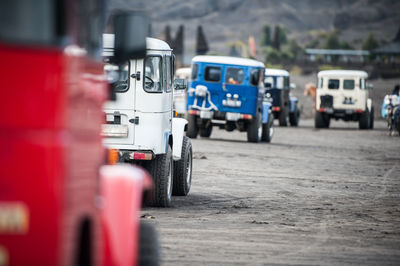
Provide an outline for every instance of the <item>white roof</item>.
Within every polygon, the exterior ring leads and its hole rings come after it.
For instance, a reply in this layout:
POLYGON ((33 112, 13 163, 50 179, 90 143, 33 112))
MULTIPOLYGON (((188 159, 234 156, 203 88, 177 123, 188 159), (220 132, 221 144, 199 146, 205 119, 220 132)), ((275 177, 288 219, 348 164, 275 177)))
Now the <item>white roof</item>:
POLYGON ((265 75, 268 76, 289 76, 289 72, 285 70, 281 69, 272 69, 268 68, 266 69, 265 70, 265 75))
POLYGON ((324 71, 320 71, 318 74, 318 77, 327 77, 325 76, 332 77, 339 77, 337 78, 344 77, 358 77, 367 78, 368 76, 368 75, 365 71, 353 70, 328 70, 324 71))
POLYGON ((161 39, 151 38, 147 37, 146 40, 147 50, 155 50, 170 51, 172 50, 168 44, 164 41, 160 40, 161 39))
MULTIPOLYGON (((171 49, 169 45, 165 42, 161 40, 153 38, 146 38, 146 42, 147 50, 152 50, 171 51, 171 49)), ((104 51, 103 54, 105 56, 112 56, 112 52, 114 48, 114 34, 103 34, 103 47, 104 51)))
POLYGON ((198 62, 215 63, 224 64, 239 65, 246 66, 261 67, 265 67, 263 63, 259 61, 251 59, 241 58, 237 57, 221 56, 195 56, 192 60, 192 62, 198 62))

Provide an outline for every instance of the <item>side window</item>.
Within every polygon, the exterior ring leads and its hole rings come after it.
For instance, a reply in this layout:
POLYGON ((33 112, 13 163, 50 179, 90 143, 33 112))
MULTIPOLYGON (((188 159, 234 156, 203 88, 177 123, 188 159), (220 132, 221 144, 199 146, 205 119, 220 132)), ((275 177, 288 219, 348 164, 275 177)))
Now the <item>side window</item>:
POLYGON ((340 83, 341 82, 337 79, 329 79, 328 84, 328 88, 331 89, 339 89, 340 83))
POLYGON ((353 90, 355 86, 355 82, 352 78, 351 80, 344 80, 343 83, 343 89, 348 90, 353 90))
POLYGON ((205 68, 205 81, 215 82, 219 82, 221 78, 221 68, 219 67, 210 67, 210 66, 205 68))
POLYGON ((318 81, 318 83, 317 88, 322 89, 323 87, 323 78, 319 78, 318 81))
POLYGON ((192 63, 191 70, 191 80, 196 80, 198 75, 198 64, 194 63, 193 65, 192 63))
POLYGON ((257 86, 259 82, 260 78, 260 73, 258 69, 252 69, 251 72, 250 77, 250 81, 251 85, 257 86))
POLYGON ((225 78, 225 82, 229 84, 235 85, 239 85, 243 83, 244 75, 244 70, 241 68, 227 68, 225 78))
POLYGON ((283 80, 283 88, 285 89, 289 89, 290 87, 289 77, 284 77, 283 80))
POLYGON ((159 56, 150 56, 146 57, 144 66, 145 70, 144 71, 145 75, 144 80, 144 90, 148 92, 155 92, 159 93, 162 92, 162 58, 159 56))
POLYGON ((360 79, 360 88, 361 90, 365 90, 366 88, 366 80, 364 79, 360 79))
POLYGON ((280 76, 276 78, 276 88, 281 89, 285 88, 284 87, 284 77, 280 76))
POLYGON ((167 84, 166 85, 166 92, 171 92, 173 86, 172 85, 172 78, 173 80, 172 73, 173 73, 172 68, 172 61, 170 56, 166 56, 166 62, 165 60, 166 66, 166 80, 167 84))
POLYGON ((264 86, 267 88, 274 88, 274 78, 270 76, 266 76, 264 79, 264 86))
POLYGON ((107 78, 109 84, 113 87, 115 92, 119 92, 119 93, 128 91, 129 85, 129 62, 125 62, 127 63, 120 65, 109 64, 105 64, 104 68, 104 72, 107 78))

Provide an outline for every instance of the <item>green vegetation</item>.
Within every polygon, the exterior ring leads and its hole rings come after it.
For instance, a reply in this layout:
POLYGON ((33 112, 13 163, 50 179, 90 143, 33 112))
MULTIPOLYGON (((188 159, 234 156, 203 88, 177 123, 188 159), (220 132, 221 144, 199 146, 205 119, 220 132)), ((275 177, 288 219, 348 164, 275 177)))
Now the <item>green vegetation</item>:
POLYGON ((262 29, 261 42, 262 43, 260 43, 262 47, 265 46, 270 46, 271 44, 271 30, 269 25, 267 24, 265 24, 262 29))

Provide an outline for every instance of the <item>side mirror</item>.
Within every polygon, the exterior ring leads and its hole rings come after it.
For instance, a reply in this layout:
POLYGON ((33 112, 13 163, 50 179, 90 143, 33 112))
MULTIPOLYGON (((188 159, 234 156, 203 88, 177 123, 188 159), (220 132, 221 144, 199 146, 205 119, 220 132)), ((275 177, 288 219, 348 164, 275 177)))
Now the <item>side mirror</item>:
POLYGON ((265 84, 264 82, 264 87, 267 88, 271 88, 272 86, 272 84, 268 82, 266 82, 265 84))
POLYGON ((174 89, 177 90, 186 90, 188 86, 187 81, 184 79, 175 79, 174 82, 174 89))
POLYGON ((373 89, 373 85, 370 83, 366 83, 366 89, 371 90, 373 89))
POLYGON ((296 84, 294 83, 290 83, 290 89, 296 89, 296 84))
POLYGON ((114 30, 115 34, 114 49, 114 56, 112 60, 115 63, 121 63, 126 61, 130 59, 135 59, 144 58, 146 54, 146 38, 148 34, 149 22, 146 14, 142 12, 123 12, 115 15, 114 18, 114 30))

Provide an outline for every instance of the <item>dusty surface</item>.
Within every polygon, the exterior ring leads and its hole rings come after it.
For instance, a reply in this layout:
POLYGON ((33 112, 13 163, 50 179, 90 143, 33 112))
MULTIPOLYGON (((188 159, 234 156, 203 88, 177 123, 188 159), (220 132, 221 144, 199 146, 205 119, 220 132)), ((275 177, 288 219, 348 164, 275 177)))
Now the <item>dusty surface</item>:
POLYGON ((145 208, 141 214, 153 216, 149 221, 157 226, 160 235, 164 265, 350 265, 400 265, 400 137, 388 137, 384 122, 376 122, 377 129, 372 131, 358 131, 356 123, 332 122, 330 130, 314 130, 312 120, 302 120, 299 128, 277 128, 271 144, 250 144, 246 142, 246 134, 237 132, 230 133, 215 129, 210 139, 193 139, 194 157, 194 167, 192 188, 188 197, 173 197, 173 207, 166 209, 145 208))

